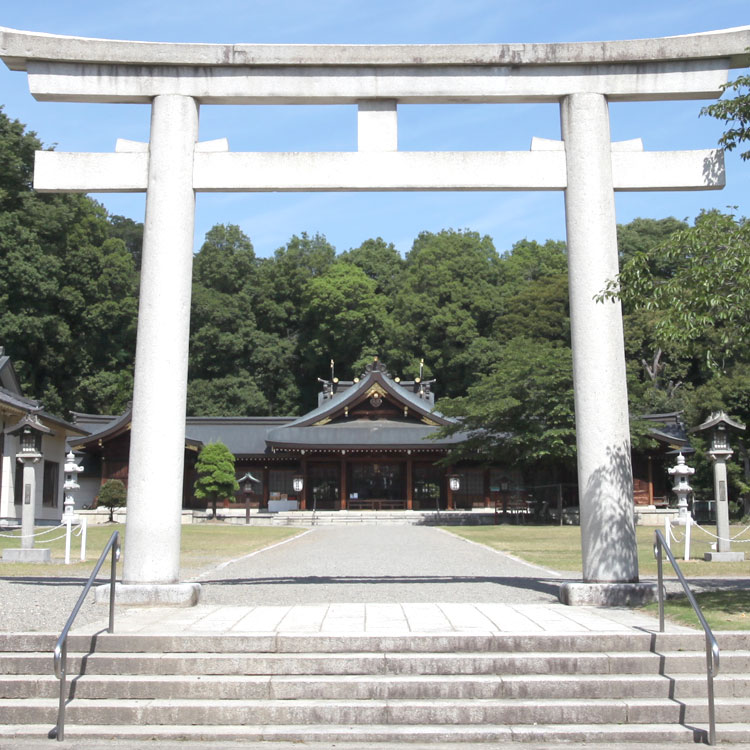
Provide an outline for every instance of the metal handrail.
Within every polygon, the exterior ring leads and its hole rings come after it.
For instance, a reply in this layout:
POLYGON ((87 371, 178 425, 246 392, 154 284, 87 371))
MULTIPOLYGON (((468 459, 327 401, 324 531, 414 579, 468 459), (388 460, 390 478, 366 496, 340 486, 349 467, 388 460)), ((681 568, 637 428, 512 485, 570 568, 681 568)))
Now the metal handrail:
POLYGON ((107 632, 114 633, 114 619, 116 564, 120 557, 120 548, 119 531, 114 531, 99 558, 93 570, 56 643, 54 650, 54 671, 56 676, 60 681, 60 690, 57 722, 52 734, 59 742, 64 739, 65 700, 67 667, 67 639, 69 631, 95 579, 108 554, 112 549, 109 600, 109 620, 107 632))
POLYGON ((704 631, 706 639, 707 686, 708 692, 709 727, 708 745, 714 745, 716 740, 713 678, 719 674, 720 664, 720 650, 715 637, 702 612, 700 607, 680 569, 677 562, 665 540, 661 531, 655 529, 654 554, 657 560, 659 616, 660 632, 664 632, 665 628, 664 619, 664 599, 662 557, 661 552, 664 551, 672 565, 691 605, 704 631))

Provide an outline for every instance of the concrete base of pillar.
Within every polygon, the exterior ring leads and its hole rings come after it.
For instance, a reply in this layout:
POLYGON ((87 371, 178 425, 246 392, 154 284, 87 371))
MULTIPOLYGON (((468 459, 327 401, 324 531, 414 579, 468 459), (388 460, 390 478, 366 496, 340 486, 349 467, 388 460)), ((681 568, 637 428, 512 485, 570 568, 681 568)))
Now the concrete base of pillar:
MULTIPOLYGON (((199 601, 201 586, 197 583, 153 584, 125 584, 117 583, 115 590, 115 602, 120 605, 131 606, 189 607, 197 605, 199 601)), ((110 585, 106 584, 95 588, 95 602, 100 603, 109 603, 110 585)))
POLYGON ((3 549, 2 562, 42 563, 51 563, 51 550, 47 548, 45 549, 33 548, 31 549, 3 549))
POLYGON ((745 559, 745 552, 735 552, 731 551, 725 552, 712 551, 704 553, 704 561, 715 562, 743 562, 745 559))
POLYGON ((569 582, 561 585, 559 592, 559 600, 566 605, 577 606, 629 607, 638 607, 657 600, 658 592, 658 587, 656 583, 597 583, 569 582))

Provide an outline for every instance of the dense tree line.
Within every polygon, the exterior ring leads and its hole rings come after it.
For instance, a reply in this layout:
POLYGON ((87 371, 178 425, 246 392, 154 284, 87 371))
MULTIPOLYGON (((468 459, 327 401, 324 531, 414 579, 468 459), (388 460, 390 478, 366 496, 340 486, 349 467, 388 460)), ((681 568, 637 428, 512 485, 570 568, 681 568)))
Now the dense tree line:
MULTIPOLYGON (((509 249, 497 249, 490 238, 469 230, 423 231, 403 258, 389 242, 378 237, 340 253, 322 235, 295 235, 269 258, 256 257, 251 240, 235 225, 217 225, 210 230, 194 260, 188 411, 194 415, 300 414, 316 405, 317 378, 329 374, 331 358, 340 379, 358 376, 372 356, 379 356, 394 374, 413 379, 423 358, 426 377, 437 376, 435 388, 443 412, 463 417, 477 437, 463 446, 463 452, 483 460, 510 456, 528 467, 553 462, 574 463, 575 445, 565 243, 521 240, 509 249)), ((108 215, 102 206, 86 196, 36 193, 32 188, 33 151, 42 147, 35 135, 0 111, 0 342, 15 361, 27 394, 40 398, 51 411, 121 412, 131 396, 142 226, 128 218, 108 215)), ((601 305, 620 295, 625 311, 625 342, 634 440, 642 446, 649 442, 639 414, 682 411, 691 427, 719 407, 750 423, 750 355, 748 351, 750 228, 745 219, 712 211, 698 217, 693 225, 673 219, 639 219, 618 228, 622 275, 602 291, 601 305)), ((750 470, 746 450, 732 466, 734 485, 746 490, 750 470)))

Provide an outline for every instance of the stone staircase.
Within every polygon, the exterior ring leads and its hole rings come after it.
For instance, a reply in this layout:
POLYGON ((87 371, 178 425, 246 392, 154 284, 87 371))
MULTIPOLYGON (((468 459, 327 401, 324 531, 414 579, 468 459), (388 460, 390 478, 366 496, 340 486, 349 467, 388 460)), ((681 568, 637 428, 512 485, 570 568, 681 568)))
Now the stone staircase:
POLYGON ((495 522, 494 509, 472 511, 434 511, 372 510, 322 511, 311 512, 301 511, 291 511, 269 514, 264 522, 260 514, 253 515, 251 522, 256 525, 293 526, 307 527, 314 526, 367 524, 372 525, 489 525, 495 522))
MULTIPOLYGON (((704 638, 699 634, 643 634, 512 635, 293 635, 74 635, 70 641, 66 740, 93 738, 315 742, 520 742, 661 743, 702 741, 707 720, 704 638)), ((55 724, 59 683, 52 675, 53 636, 41 634, 11 635, 0 635, 0 747, 20 738, 44 738, 55 724)), ((715 681, 719 741, 750 742, 750 635, 741 633, 720 633, 721 674, 715 681)))

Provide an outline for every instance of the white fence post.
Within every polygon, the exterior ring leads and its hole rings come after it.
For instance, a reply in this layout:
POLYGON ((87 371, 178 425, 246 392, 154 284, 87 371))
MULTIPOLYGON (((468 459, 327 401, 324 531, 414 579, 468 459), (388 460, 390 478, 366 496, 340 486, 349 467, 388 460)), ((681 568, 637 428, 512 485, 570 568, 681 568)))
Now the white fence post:
POLYGON ((65 518, 66 531, 65 554, 65 565, 70 564, 70 549, 71 543, 72 521, 72 515, 68 514, 65 518))
POLYGON ((81 562, 86 562, 86 553, 87 531, 87 519, 84 515, 80 518, 81 524, 81 549, 80 558, 81 562))

